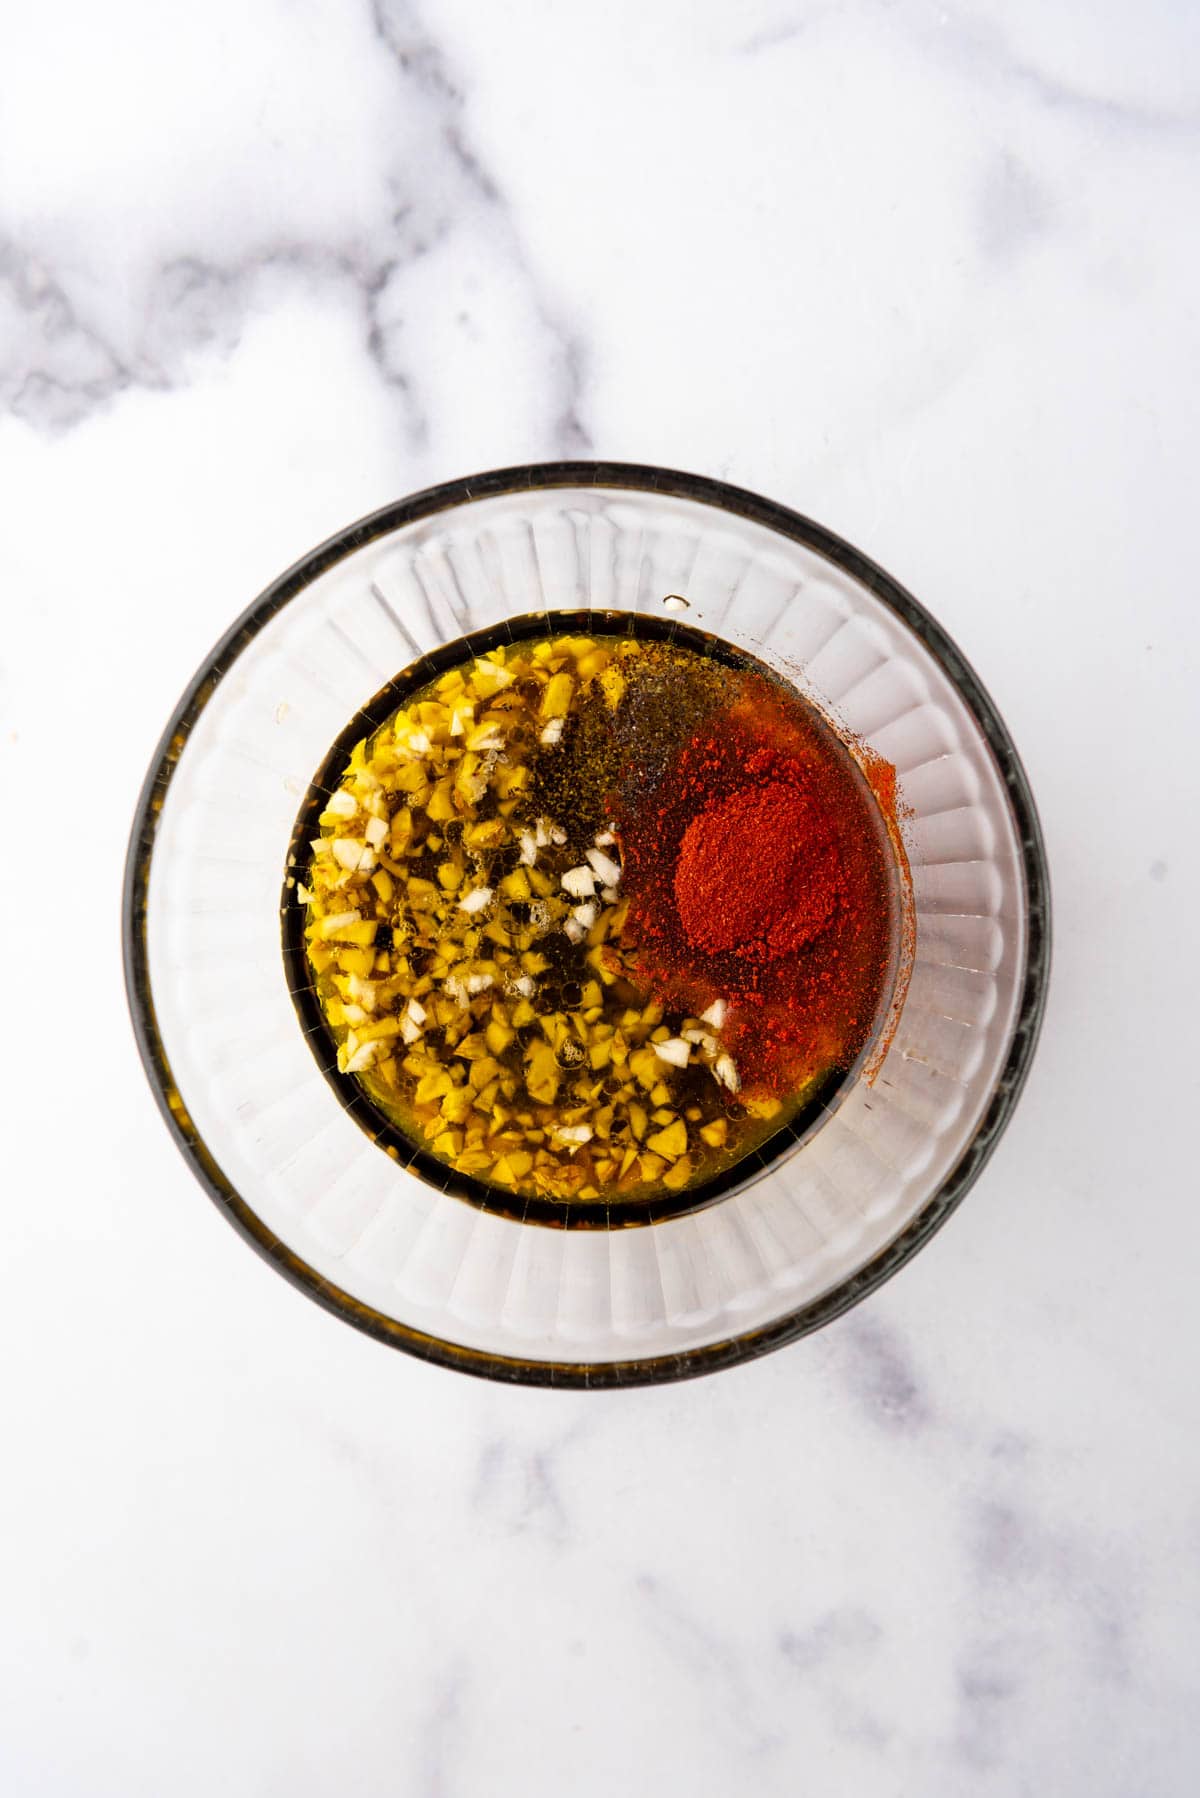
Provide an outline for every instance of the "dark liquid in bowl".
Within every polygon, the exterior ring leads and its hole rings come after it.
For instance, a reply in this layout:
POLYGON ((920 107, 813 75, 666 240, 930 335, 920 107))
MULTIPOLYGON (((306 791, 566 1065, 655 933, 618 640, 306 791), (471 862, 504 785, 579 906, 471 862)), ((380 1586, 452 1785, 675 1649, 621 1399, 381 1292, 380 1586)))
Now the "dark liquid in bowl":
MULTIPOLYGON (((634 614, 537 615, 450 645, 403 673, 347 726, 315 779, 295 829, 282 914, 289 983, 313 1048, 343 1101, 388 1150, 438 1186, 525 1221, 602 1225, 644 1222, 702 1205, 752 1176, 810 1131, 860 1069, 887 1012, 898 963, 899 871, 887 825, 855 759, 818 711, 765 666, 707 634, 634 614), (858 879, 806 933, 756 882, 753 869, 719 861, 728 816, 795 818, 808 791, 820 791, 836 839, 821 852, 858 879), (710 867, 702 851, 710 836, 719 857, 710 867)), ((804 856, 769 842, 746 848, 805 904, 804 856)))

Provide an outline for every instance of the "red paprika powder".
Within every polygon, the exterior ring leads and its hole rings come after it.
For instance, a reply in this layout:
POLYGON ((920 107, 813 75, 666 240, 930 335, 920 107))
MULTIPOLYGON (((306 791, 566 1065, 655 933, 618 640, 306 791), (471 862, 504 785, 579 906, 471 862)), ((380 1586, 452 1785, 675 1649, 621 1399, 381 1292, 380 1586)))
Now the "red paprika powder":
POLYGON ((899 900, 888 830, 875 795, 832 730, 805 701, 751 670, 733 682, 728 706, 707 719, 629 816, 618 818, 629 910, 624 941, 636 950, 640 972, 655 993, 699 1016, 718 997, 727 1003, 722 1035, 736 1061, 745 1093, 785 1097, 832 1067, 852 1067, 879 1023, 895 970, 899 900))
POLYGON ((708 953, 739 949, 749 960, 764 961, 798 950, 828 926, 845 882, 841 862, 828 820, 803 780, 790 784, 776 778, 762 784, 738 787, 731 796, 713 802, 695 817, 684 832, 674 877, 674 892, 681 922, 689 941, 708 953))

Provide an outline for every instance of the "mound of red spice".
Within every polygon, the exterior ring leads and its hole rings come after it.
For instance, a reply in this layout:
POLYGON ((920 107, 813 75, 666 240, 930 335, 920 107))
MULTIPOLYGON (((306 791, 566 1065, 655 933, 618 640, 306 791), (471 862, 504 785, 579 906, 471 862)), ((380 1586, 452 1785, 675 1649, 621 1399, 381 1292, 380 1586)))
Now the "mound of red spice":
POLYGON ((798 951, 828 926, 839 900, 845 878, 830 822, 798 766, 793 783, 778 778, 739 787, 733 794, 710 804, 689 823, 683 836, 674 876, 674 896, 688 941, 707 953, 735 950, 755 962, 798 951), (753 869, 754 883, 748 888, 746 870, 753 869))
POLYGON ((616 805, 629 909, 625 938, 651 991, 698 1016, 717 997, 728 1003, 722 1038, 735 1058, 745 1090, 784 1097, 829 1068, 852 1066, 875 1026, 894 960, 896 914, 888 839, 876 802, 846 750, 811 707, 751 670, 731 682, 729 703, 705 722, 654 781, 633 780, 626 805, 616 805))

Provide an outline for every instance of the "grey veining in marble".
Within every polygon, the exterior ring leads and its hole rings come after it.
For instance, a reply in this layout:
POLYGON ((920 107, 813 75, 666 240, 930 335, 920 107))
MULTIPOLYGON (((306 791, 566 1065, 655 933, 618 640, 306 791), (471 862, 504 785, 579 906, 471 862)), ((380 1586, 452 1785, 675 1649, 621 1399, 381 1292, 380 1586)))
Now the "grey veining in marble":
POLYGON ((1200 173, 1200 12, 1168 0, 1142 7, 854 0, 621 0, 602 8, 439 0, 216 0, 202 8, 65 3, 0 18, 0 753, 9 853, 2 890, 8 1028, 1 1035, 8 1289, 0 1315, 7 1470, 0 1499, 0 1789, 19 1798, 275 1798, 810 1794, 812 1798, 1189 1798, 1200 1782, 1194 1711, 1200 1521, 1196 1326, 1194 729, 1200 643, 1191 570, 1200 410, 1196 219, 1200 173), (324 1316, 253 1258, 196 1190, 154 1113, 124 1020, 117 932, 124 835, 158 730, 198 660, 266 580, 348 519, 434 480, 528 459, 580 454, 663 462, 733 479, 813 514, 881 560, 936 612, 983 675, 1025 756, 1050 843, 1058 926, 1051 1008, 1030 1085, 997 1157, 951 1225, 885 1291, 817 1336, 758 1364, 680 1388, 574 1396, 485 1386, 396 1357, 324 1316))

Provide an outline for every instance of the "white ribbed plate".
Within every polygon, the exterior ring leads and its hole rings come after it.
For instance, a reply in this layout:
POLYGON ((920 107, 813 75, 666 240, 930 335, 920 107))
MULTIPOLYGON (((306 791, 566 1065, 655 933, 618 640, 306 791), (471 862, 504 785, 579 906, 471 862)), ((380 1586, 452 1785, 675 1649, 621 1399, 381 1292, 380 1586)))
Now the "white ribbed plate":
POLYGON ((813 1325, 883 1278, 955 1202, 1007 1116, 1032 1051, 1046 973, 1046 892, 1036 821, 1018 762, 984 693, 935 625, 884 575, 815 526, 730 489, 659 471, 560 465, 456 484, 363 521, 285 576, 249 612, 182 703, 149 780, 131 851, 127 935, 130 989, 143 1055, 172 1123, 206 1184, 286 1270, 350 1319, 407 1347, 502 1377, 589 1381, 665 1377, 740 1357, 813 1325), (286 851, 301 797, 332 741, 366 700, 420 654, 520 613, 586 607, 660 613, 667 594, 688 597, 687 620, 774 664, 897 768, 915 901, 916 957, 899 1025, 871 1084, 860 1082, 818 1132, 771 1173, 704 1210, 655 1226, 606 1231, 519 1226, 435 1190, 388 1158, 341 1108, 302 1037, 285 982, 277 907, 286 851))

